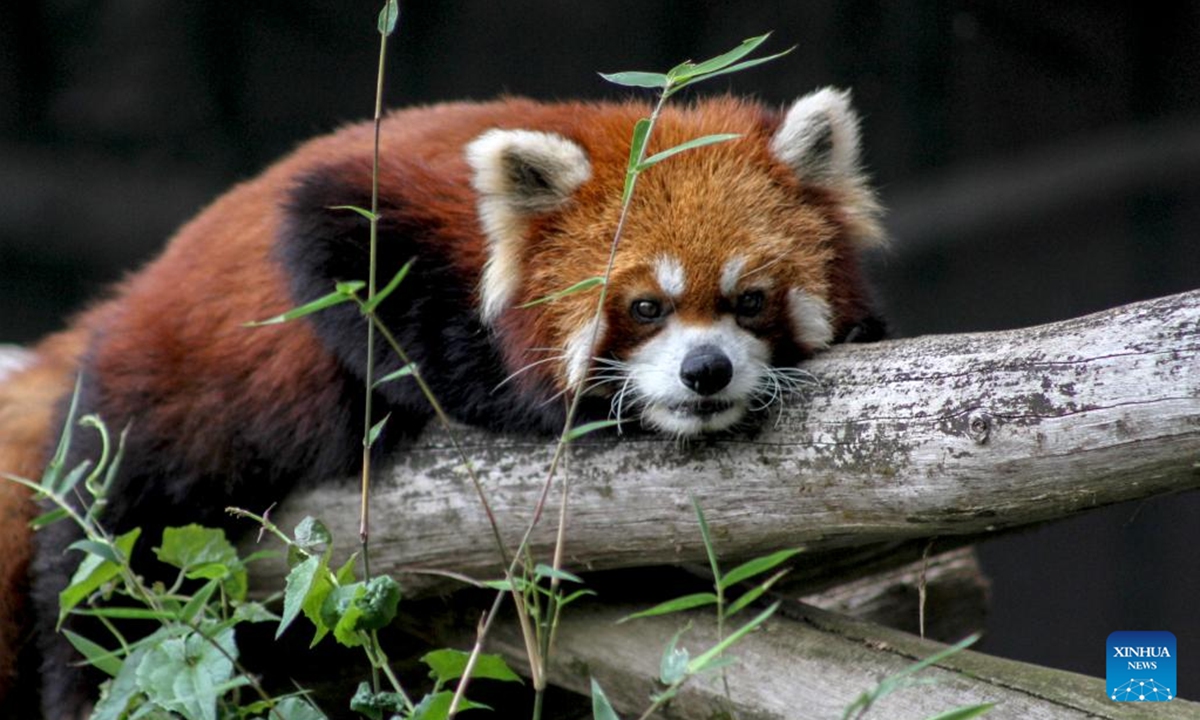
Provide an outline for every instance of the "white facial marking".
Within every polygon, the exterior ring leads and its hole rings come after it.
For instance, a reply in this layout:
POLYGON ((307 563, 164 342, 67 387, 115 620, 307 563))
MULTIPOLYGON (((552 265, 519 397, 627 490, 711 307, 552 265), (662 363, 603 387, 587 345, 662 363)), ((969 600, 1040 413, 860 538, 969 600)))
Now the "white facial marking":
POLYGON ((658 257, 655 263, 655 276, 660 287, 668 296, 676 299, 682 296, 686 288, 686 276, 683 266, 677 258, 663 255, 658 257))
POLYGON ((472 185, 479 195, 478 206, 480 223, 488 241, 488 256, 480 282, 481 316, 485 323, 491 323, 512 303, 520 284, 520 255, 530 215, 552 211, 563 204, 576 189, 591 176, 591 165, 582 147, 557 134, 536 131, 495 129, 484 133, 465 147, 466 160, 473 170, 472 185))
POLYGON ((739 281, 746 265, 746 259, 742 256, 734 256, 725 263, 722 269, 719 286, 723 295, 727 297, 732 297, 735 293, 739 281))
POLYGON ((631 392, 643 409, 643 421, 659 430, 680 435, 693 435, 727 429, 737 423, 744 415, 770 359, 770 349, 767 344, 736 324, 733 318, 726 317, 710 325, 688 325, 671 318, 661 331, 632 354, 627 362, 628 372, 633 386, 631 392), (727 386, 710 395, 704 397, 685 386, 680 376, 681 363, 691 350, 703 345, 713 345, 725 353, 732 365, 733 373, 727 386), (704 403, 709 405, 705 412, 700 409, 704 403))
POLYGON ((593 348, 603 342, 607 324, 600 317, 594 317, 587 323, 568 340, 565 351, 567 376, 569 386, 575 387, 584 381, 590 367, 593 354, 593 348))
POLYGON ((787 298, 789 314, 795 340, 812 349, 823 349, 832 342, 834 334, 832 324, 832 310, 828 302, 802 289, 793 287, 789 289, 787 298))

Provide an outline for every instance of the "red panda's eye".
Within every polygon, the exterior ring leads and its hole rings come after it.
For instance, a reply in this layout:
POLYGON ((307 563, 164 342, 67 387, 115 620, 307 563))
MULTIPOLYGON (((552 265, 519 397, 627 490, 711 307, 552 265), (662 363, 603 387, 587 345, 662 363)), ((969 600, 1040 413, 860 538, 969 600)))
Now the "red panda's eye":
POLYGON ((757 315, 762 311, 765 304, 765 296, 763 292, 758 290, 742 292, 736 299, 735 307, 735 311, 738 316, 745 317, 753 317, 757 315))
POLYGON ((634 301, 631 306, 631 314, 636 321, 645 323, 654 322, 660 319, 665 315, 663 307, 659 301, 651 299, 640 299, 634 301))

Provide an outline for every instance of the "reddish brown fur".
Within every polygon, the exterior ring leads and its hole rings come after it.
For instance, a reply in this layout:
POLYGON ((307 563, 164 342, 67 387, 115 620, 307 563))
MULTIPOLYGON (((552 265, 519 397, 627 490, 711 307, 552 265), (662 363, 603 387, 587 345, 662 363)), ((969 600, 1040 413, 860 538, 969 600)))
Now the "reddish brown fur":
MULTIPOLYGON (((79 320, 74 328, 36 347, 36 364, 0 387, 0 472, 37 476, 57 431, 55 408, 72 384, 82 351, 90 341, 89 368, 108 380, 109 396, 101 398, 108 412, 178 434, 181 464, 219 469, 225 451, 244 422, 270 423, 297 443, 319 441, 320 427, 313 423, 342 401, 331 380, 337 362, 307 324, 247 330, 241 324, 279 313, 296 304, 274 250, 288 196, 297 179, 331 167, 364 189, 368 186, 373 134, 365 123, 308 143, 257 178, 232 189, 179 231, 164 253, 79 320)), ((657 288, 647 270, 660 252, 678 257, 688 268, 687 320, 704 321, 719 312, 717 284, 728 248, 735 247, 748 258, 747 272, 759 268, 832 303, 844 319, 861 315, 856 256, 833 200, 801 184, 767 149, 780 118, 758 105, 728 98, 667 110, 656 129, 650 153, 707 133, 740 132, 742 139, 685 153, 647 171, 641 179, 614 270, 608 311, 610 350, 631 347, 646 330, 629 321, 626 309, 634 296, 657 288)), ((562 212, 532 222, 531 235, 542 239, 523 256, 538 261, 526 264, 517 303, 538 298, 603 272, 617 219, 631 127, 648 110, 644 104, 542 104, 514 99, 485 104, 447 104, 393 113, 382 124, 381 196, 406 198, 415 215, 440 219, 459 275, 477 279, 487 254, 462 147, 489 128, 531 128, 558 133, 584 147, 594 171, 562 212)), ((0 482, 0 708, 12 677, 16 649, 27 635, 24 596, 30 544, 27 494, 0 482)), ((593 313, 595 293, 583 293, 543 307, 541 311, 506 310, 496 328, 510 373, 541 357, 531 349, 560 347, 593 313)), ((547 364, 535 370, 544 381, 563 388, 564 369, 547 364)), ((775 285, 772 305, 781 308, 785 285, 775 285)))

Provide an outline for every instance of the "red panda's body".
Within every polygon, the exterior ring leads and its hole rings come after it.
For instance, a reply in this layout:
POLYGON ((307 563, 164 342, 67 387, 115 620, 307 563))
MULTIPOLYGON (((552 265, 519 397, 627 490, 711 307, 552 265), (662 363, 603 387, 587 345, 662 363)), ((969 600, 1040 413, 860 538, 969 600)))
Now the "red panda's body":
MULTIPOLYGON (((798 101, 786 116, 753 103, 724 98, 666 111, 655 131, 651 153, 708 133, 739 133, 740 139, 682 153, 643 173, 613 270, 605 312, 594 320, 595 291, 528 308, 521 305, 604 272, 618 215, 631 128, 649 109, 637 104, 543 104, 522 100, 442 105, 393 113, 384 121, 381 138, 379 277, 386 279, 412 257, 410 276, 379 310, 453 415, 462 421, 517 432, 556 431, 563 419, 562 392, 585 382, 589 412, 638 419, 652 429, 683 435, 724 430, 774 399, 797 360, 872 323, 858 268, 858 250, 878 237, 877 208, 857 166, 857 125, 844 94, 824 90, 798 101)), ((335 281, 366 278, 366 222, 336 205, 369 206, 373 132, 365 123, 310 142, 257 178, 237 186, 182 228, 163 253, 62 333, 38 345, 31 367, 0 382, 0 472, 37 476, 61 423, 60 406, 82 372, 81 412, 97 412, 111 428, 132 426, 119 484, 103 519, 115 531, 142 525, 151 539, 164 525, 219 521, 226 504, 264 507, 296 484, 349 473, 358 453, 362 420, 363 320, 346 304, 299 323, 255 328, 244 327, 331 291, 335 281)), ((0 706, 16 669, 17 649, 30 638, 25 566, 31 555, 45 713, 52 719, 76 717, 93 693, 70 663, 72 651, 53 632, 55 602, 77 559, 61 552, 75 537, 65 522, 31 537, 23 528, 32 504, 10 484, 0 484, 0 706)), ((379 390, 381 413, 394 410, 385 446, 418 430, 428 412, 412 385, 392 382, 379 390)), ((96 454, 81 431, 71 462, 96 454)), ((379 373, 399 368, 384 347, 378 354, 379 373)))

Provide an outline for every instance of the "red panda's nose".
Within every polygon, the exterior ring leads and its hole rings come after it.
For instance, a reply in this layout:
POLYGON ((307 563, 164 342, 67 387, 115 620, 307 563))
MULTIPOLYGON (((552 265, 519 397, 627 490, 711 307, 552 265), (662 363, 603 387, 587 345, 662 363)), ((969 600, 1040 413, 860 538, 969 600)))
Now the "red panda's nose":
POLYGON ((698 394, 708 396, 716 393, 728 385, 733 376, 733 366, 727 355, 715 345, 705 344, 691 349, 682 360, 680 367, 680 377, 684 385, 698 394))

